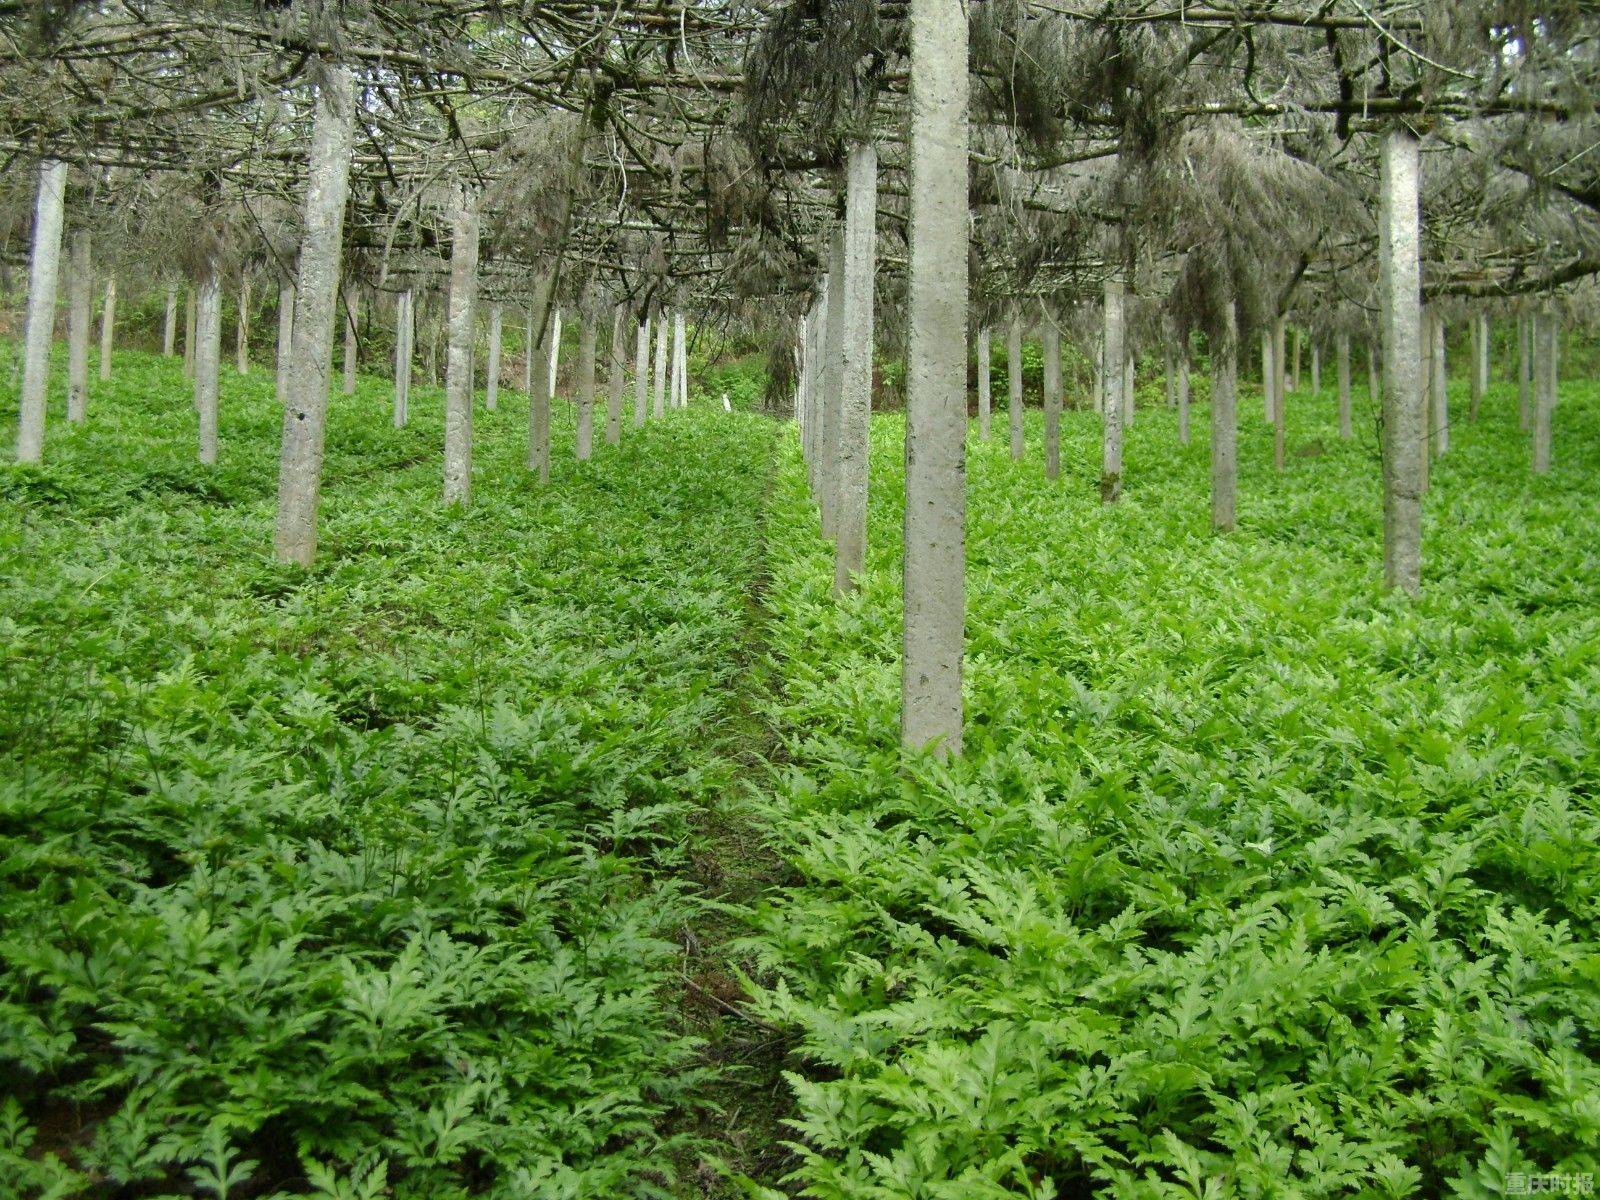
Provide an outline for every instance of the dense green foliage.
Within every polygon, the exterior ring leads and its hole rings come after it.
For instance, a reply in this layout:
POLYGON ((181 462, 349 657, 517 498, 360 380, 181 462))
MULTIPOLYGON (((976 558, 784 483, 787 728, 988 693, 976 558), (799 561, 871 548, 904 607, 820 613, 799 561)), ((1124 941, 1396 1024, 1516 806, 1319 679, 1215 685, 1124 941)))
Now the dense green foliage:
POLYGON ((111 385, 96 385, 87 429, 52 423, 45 468, 0 470, 0 642, 6 666, 0 720, 0 1195, 49 1196, 608 1197, 671 1194, 708 1071, 675 1008, 679 932, 702 905, 680 879, 691 815, 729 771, 707 731, 726 699, 758 546, 764 473, 724 467, 768 460, 773 431, 763 419, 676 414, 581 465, 570 459, 571 417, 561 404, 554 486, 541 492, 523 469, 525 409, 510 395, 495 414, 478 413, 476 505, 467 513, 440 510, 440 395, 418 389, 408 430, 392 430, 381 380, 333 404, 319 567, 306 573, 270 563, 279 414, 267 375, 224 375, 222 466, 210 472, 193 464, 194 415, 176 363, 128 354, 111 385))
MULTIPOLYGON (((1358 389, 1355 442, 1337 440, 1331 396, 1291 398, 1290 469, 1276 476, 1257 398, 1242 399, 1240 530, 1208 533, 1206 408, 1181 448, 1156 373, 1143 376, 1122 503, 1098 503, 1098 418, 1066 416, 1060 482, 1043 481, 1033 412, 1028 461, 1011 463, 1003 436, 971 443, 967 757, 950 767, 897 750, 902 421, 875 418, 870 563, 860 592, 838 601, 792 434, 768 496, 771 424, 720 412, 719 392, 760 395, 748 363, 700 375, 699 410, 670 417, 577 465, 562 404, 552 488, 532 488, 522 465, 525 412, 514 393, 479 421, 474 508, 440 510, 440 398, 419 389, 411 428, 393 431, 381 380, 334 404, 319 568, 301 573, 269 562, 278 414, 268 378, 224 376, 222 466, 193 465, 193 415, 175 363, 126 354, 81 432, 53 424, 44 469, 0 469, 0 1074, 0 1195, 25 1197, 612 1197, 704 1194, 709 1177, 675 1170, 703 1152, 706 1105, 736 1095, 680 1010, 683 929, 747 916, 753 1056, 789 1046, 796 1143, 791 1190, 828 1198, 1502 1196, 1515 1173, 1600 1171, 1600 523, 1589 484, 1600 468, 1600 396, 1571 384, 1557 413, 1556 471, 1531 477, 1512 388, 1497 383, 1476 426, 1459 417, 1427 502, 1425 597, 1383 595, 1375 416, 1358 389), (721 807, 757 743, 737 682, 757 601, 768 608, 767 720, 780 737, 754 808, 793 871, 756 911, 710 915, 695 888, 699 814, 721 807)), ((728 1004, 720 966, 686 983, 706 1005, 728 1004)), ((718 1126, 766 1102, 751 1090, 718 1126)))
POLYGON ((1556 473, 1532 478, 1510 388, 1496 386, 1476 427, 1459 420, 1427 501, 1425 598, 1415 603, 1380 593, 1381 511, 1373 415, 1360 397, 1355 443, 1337 441, 1331 395, 1292 398, 1291 445, 1307 453, 1276 478, 1258 401, 1242 402, 1240 532, 1208 533, 1206 410, 1197 411, 1193 446, 1178 447, 1170 413, 1142 411, 1129 439, 1126 497, 1111 510, 1097 503, 1098 423, 1090 413, 1066 419, 1061 483, 1043 481, 1033 416, 1028 462, 1013 465, 1001 437, 971 446, 967 757, 956 766, 904 762, 897 748, 902 425, 890 416, 874 422, 871 560, 861 593, 839 603, 791 441, 769 525, 773 654, 785 688, 772 705, 789 751, 764 814, 803 881, 779 894, 760 917, 761 1016, 798 1032, 799 1185, 822 1198, 1159 1197, 1501 1196, 1516 1172, 1600 1170, 1600 547, 1600 414, 1592 388, 1568 387, 1557 415, 1556 473))

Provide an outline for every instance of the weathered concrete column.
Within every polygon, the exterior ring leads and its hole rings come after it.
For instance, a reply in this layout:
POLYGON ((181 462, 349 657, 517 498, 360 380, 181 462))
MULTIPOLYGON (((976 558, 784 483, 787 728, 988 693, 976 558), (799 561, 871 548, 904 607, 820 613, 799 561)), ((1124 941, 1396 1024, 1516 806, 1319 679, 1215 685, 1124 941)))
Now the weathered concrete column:
POLYGON ((614 307, 612 332, 609 347, 608 398, 605 439, 607 444, 615 445, 620 442, 621 419, 625 387, 626 359, 625 331, 626 327, 626 314, 623 306, 619 304, 614 307))
POLYGON ((664 417, 666 409, 667 365, 669 349, 669 319, 666 311, 657 314, 656 323, 656 341, 654 363, 654 391, 652 409, 652 417, 658 419, 664 417))
POLYGON ((163 345, 162 353, 165 358, 174 356, 176 348, 177 318, 177 292, 175 287, 167 286, 165 293, 165 303, 163 345))
POLYGON ((1046 479, 1056 480, 1060 473, 1060 427, 1062 404, 1062 364, 1060 332, 1048 315, 1041 321, 1040 332, 1043 343, 1043 368, 1044 454, 1046 479))
POLYGON ((901 739, 904 746, 915 750, 933 745, 941 754, 961 753, 963 714, 961 682, 964 630, 966 376, 968 284, 968 18, 966 5, 910 0, 911 113, 906 468, 901 739))
POLYGON ((206 265, 198 284, 196 326, 197 330, 194 393, 199 422, 199 461, 205 465, 215 465, 218 455, 218 431, 219 413, 222 309, 222 292, 220 274, 214 261, 206 265))
POLYGON ((1559 322, 1554 312, 1547 307, 1535 314, 1532 320, 1532 343, 1535 380, 1534 391, 1532 469, 1535 473, 1546 473, 1551 466, 1553 413, 1557 400, 1557 365, 1559 322))
POLYGON ((1450 421, 1448 397, 1448 376, 1446 358, 1446 323, 1436 315, 1433 324, 1432 361, 1431 365, 1433 374, 1431 391, 1433 407, 1432 413, 1434 433, 1433 452, 1436 457, 1448 452, 1450 444, 1450 421))
POLYGON ((1348 333, 1341 331, 1336 336, 1336 373, 1337 377, 1339 438, 1349 440, 1353 437, 1352 413, 1350 347, 1350 338, 1348 333))
POLYGON ((488 351, 485 382, 485 405, 487 411, 497 411, 497 406, 502 350, 503 320, 503 306, 498 302, 490 304, 488 323, 488 351))
POLYGON ((1220 326, 1212 346, 1211 401, 1211 525, 1215 532, 1231 532, 1236 526, 1237 463, 1237 382, 1238 330, 1236 301, 1230 298, 1222 306, 1220 326))
POLYGON ((99 377, 102 382, 111 380, 112 355, 114 349, 115 321, 118 294, 115 274, 107 277, 105 288, 101 318, 99 368, 99 377))
POLYGON ((235 326, 235 363, 237 372, 242 376, 249 374, 250 368, 249 338, 250 334, 251 304, 251 283, 248 275, 241 275, 235 326))
POLYGON ((552 328, 550 333, 548 350, 549 356, 548 383, 549 399, 554 400, 558 381, 563 317, 562 310, 558 306, 551 315, 552 328))
POLYGON ((333 364, 333 322, 339 296, 339 270, 344 232, 344 206, 349 195, 350 164, 355 144, 355 84, 348 67, 326 65, 317 93, 299 260, 299 287, 294 298, 293 339, 283 407, 283 452, 278 461, 278 515, 275 547, 279 560, 309 566, 317 548, 317 505, 322 495, 322 452, 328 414, 328 382, 333 364))
POLYGON ((636 428, 644 425, 647 413, 650 369, 650 318, 648 312, 640 316, 636 329, 634 368, 635 401, 633 423, 636 428))
POLYGON ((1007 361, 1009 400, 1008 408, 1011 458, 1020 461, 1025 455, 1025 430, 1022 328, 1020 316, 1013 314, 1008 328, 1007 347, 1007 361))
POLYGON ((823 401, 819 448, 818 493, 822 535, 832 541, 836 532, 841 424, 840 404, 843 387, 843 366, 845 271, 846 251, 844 229, 841 223, 831 234, 829 253, 829 284, 827 293, 825 355, 823 371, 823 401))
POLYGON ((1106 281, 1104 292, 1104 382, 1105 394, 1102 436, 1102 475, 1100 488, 1102 503, 1115 503, 1121 495, 1123 467, 1123 417, 1125 405, 1122 393, 1125 385, 1125 286, 1119 278, 1106 281))
POLYGON ((471 502, 472 428, 474 382, 472 361, 475 321, 480 228, 479 198, 474 185, 458 184, 453 217, 446 376, 444 483, 443 499, 446 505, 467 505, 471 502))
POLYGON ((688 391, 687 383, 686 354, 687 349, 685 315, 681 309, 674 312, 672 364, 673 380, 674 408, 686 408, 688 391))
POLYGON ((529 382, 529 408, 528 469, 536 473, 541 485, 547 485, 551 477, 551 357, 546 343, 554 336, 554 314, 548 312, 551 290, 555 284, 554 268, 536 277, 534 298, 530 307, 529 326, 529 355, 532 373, 529 382))
POLYGON ((1179 346, 1177 357, 1177 402, 1180 445, 1189 445, 1190 439, 1191 366, 1187 341, 1179 346))
POLYGON ((1273 326, 1274 388, 1272 412, 1272 421, 1274 429, 1274 469, 1280 473, 1285 469, 1286 455, 1286 389, 1282 369, 1286 348, 1286 318, 1278 317, 1273 326))
POLYGON ((396 428, 403 428, 409 420, 409 403, 414 345, 414 292, 409 288, 398 295, 396 307, 395 379, 393 423, 396 428))
POLYGON ((192 379, 195 371, 196 301, 195 289, 192 282, 185 288, 185 324, 184 373, 186 378, 192 379))
POLYGON ((1415 135, 1400 125, 1385 131, 1381 143, 1380 250, 1380 299, 1383 334, 1383 474, 1385 505, 1385 585, 1415 594, 1420 591, 1422 474, 1425 452, 1420 372, 1421 364, 1419 145, 1415 135))
POLYGON ((69 242, 68 419, 75 423, 83 423, 87 417, 89 387, 89 345, 93 300, 93 278, 91 236, 87 229, 73 231, 69 242))
POLYGON ((1281 369, 1276 362, 1272 329, 1270 325, 1261 331, 1261 366, 1264 420, 1270 424, 1274 418, 1276 389, 1273 381, 1276 376, 1281 376, 1281 369))
POLYGON ((64 162, 47 158, 40 163, 35 203, 27 307, 24 330, 23 364, 16 449, 17 461, 27 463, 41 462, 45 432, 48 379, 57 300, 67 167, 64 162))
POLYGON ((834 587, 839 595, 856 587, 856 577, 864 570, 867 541, 867 510, 874 342, 874 292, 876 277, 877 153, 871 141, 852 146, 848 155, 843 274, 840 414, 834 587))
POLYGON ((575 456, 580 461, 587 461, 592 457, 593 435, 593 418, 596 387, 596 364, 597 332, 590 304, 586 301, 582 306, 579 335, 575 456))

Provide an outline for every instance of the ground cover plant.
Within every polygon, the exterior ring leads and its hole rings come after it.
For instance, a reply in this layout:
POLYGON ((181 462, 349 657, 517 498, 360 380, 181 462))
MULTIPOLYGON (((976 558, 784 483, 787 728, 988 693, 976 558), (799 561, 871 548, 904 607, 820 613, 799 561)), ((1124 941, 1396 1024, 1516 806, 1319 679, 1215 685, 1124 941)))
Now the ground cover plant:
POLYGON ((1600 736, 1600 523, 1591 492, 1600 458, 1600 395, 1578 382, 1562 385, 1555 472, 1530 476, 1513 387, 1492 387, 1477 425, 1458 420, 1426 501, 1425 593, 1414 601, 1383 592, 1375 414, 1361 405, 1355 440, 1338 440, 1332 396, 1291 395, 1289 469, 1276 476, 1258 402, 1242 403, 1240 531, 1224 538, 1208 533, 1206 410, 1196 410, 1194 445, 1179 446, 1169 412, 1141 410, 1127 450, 1127 491, 1114 508, 1098 503, 1098 418, 1067 414, 1060 483, 1043 480, 1033 413, 1028 461, 1011 463, 1003 440, 970 441, 966 747, 962 760, 904 759, 898 743, 899 581, 903 423, 882 415, 873 424, 871 555, 860 591, 838 600, 793 438, 786 446, 769 525, 775 720, 787 752, 759 809, 802 881, 775 894, 757 918, 757 1013, 795 1036, 795 1190, 834 1198, 1502 1196, 1549 1172, 1576 1186, 1600 1169, 1600 736))
POLYGON ((708 731, 726 702, 758 548, 763 471, 724 468, 767 459, 773 426, 760 418, 676 414, 582 464, 571 461, 571 417, 560 403, 554 486, 534 488, 524 467, 526 408, 504 391, 498 413, 479 413, 474 507, 450 512, 439 507, 440 395, 418 387, 408 429, 390 427, 387 385, 363 377, 358 396, 333 403, 319 566, 307 572, 270 562, 279 421, 270 375, 224 376, 221 465, 194 466, 194 414, 176 361, 126 353, 79 431, 52 424, 47 465, 0 471, 0 1076, 0 1193, 10 1197, 595 1197, 700 1194, 673 1166, 702 1150, 693 1120, 712 1073, 675 1010, 679 930, 702 913, 683 876, 691 818, 729 771, 708 731))

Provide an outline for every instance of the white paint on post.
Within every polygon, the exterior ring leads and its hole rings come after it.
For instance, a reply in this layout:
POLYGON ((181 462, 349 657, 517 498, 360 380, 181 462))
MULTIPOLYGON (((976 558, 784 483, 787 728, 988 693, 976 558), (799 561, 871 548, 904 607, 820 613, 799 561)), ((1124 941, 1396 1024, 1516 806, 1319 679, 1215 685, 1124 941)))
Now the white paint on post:
POLYGON ((1125 289, 1122 280, 1113 279, 1106 282, 1104 290, 1104 326, 1103 356, 1107 367, 1104 373, 1105 400, 1103 416, 1101 498, 1104 504, 1115 503, 1121 495, 1123 466, 1123 432, 1122 425, 1125 403, 1122 393, 1125 385, 1124 315, 1125 311, 1125 289))
POLYGON ((932 745, 942 754, 960 754, 962 744, 962 660, 964 641, 966 362, 968 287, 968 5, 944 0, 910 0, 911 114, 906 469, 901 736, 904 747, 918 749, 932 745))
POLYGON ((1532 471, 1545 474, 1551 467, 1553 413, 1557 400, 1557 365, 1559 324, 1554 312, 1547 309, 1535 314, 1532 321, 1534 388, 1532 471))
POLYGON ((605 440, 608 445, 617 445, 620 440, 621 420, 625 387, 626 359, 625 331, 626 327, 626 315, 623 307, 619 305, 614 308, 612 333, 609 348, 608 398, 605 440))
POLYGON ((877 156, 875 146, 868 142, 852 146, 848 155, 842 319, 838 516, 836 528, 834 588, 840 595, 852 589, 865 565, 874 335, 874 292, 876 273, 877 156))
POLYGON ((470 505, 471 495, 473 377, 472 356, 474 338, 480 226, 479 200, 473 185, 462 183, 457 188, 453 218, 445 399, 444 504, 470 505))
POLYGON ((309 173, 302 223, 298 286, 294 301, 291 360, 286 389, 275 545, 277 559, 309 566, 314 558, 333 337, 340 276, 340 256, 354 134, 355 97, 351 72, 341 65, 325 66, 315 102, 309 173))
POLYGON ((111 380, 112 357, 115 334, 115 319, 117 303, 117 284, 115 274, 107 277, 104 295, 101 318, 99 368, 99 377, 102 382, 111 380))
POLYGON ((81 424, 87 417, 89 385, 89 344, 91 329, 93 298, 93 278, 91 236, 87 229, 74 230, 69 242, 68 287, 69 316, 68 327, 68 420, 81 424))
POLYGON ((485 384, 485 406, 488 411, 496 411, 498 395, 502 348, 503 312, 502 304, 495 302, 489 308, 488 351, 485 384))
POLYGON ((216 263, 207 263, 199 281, 196 322, 197 331, 194 394, 198 420, 199 461, 205 465, 215 465, 218 455, 218 434, 221 350, 222 342, 222 296, 221 279, 216 263))
POLYGON ((1010 451, 1013 460, 1021 460, 1025 454, 1024 392, 1021 321, 1019 316, 1013 315, 1008 328, 1007 351, 1010 451))
POLYGON ((1385 526, 1385 584, 1412 594, 1420 592, 1422 475, 1425 450, 1420 371, 1421 365, 1419 145, 1415 134, 1398 125, 1385 132, 1381 141, 1380 250, 1380 300, 1383 337, 1383 467, 1385 526))
POLYGON ((977 352, 978 418, 980 439, 987 440, 991 437, 992 412, 992 332, 987 326, 979 330, 977 352))
POLYGON ((66 183, 66 163, 46 158, 40 165, 35 203, 27 305, 24 332, 24 351, 16 451, 17 462, 37 463, 42 460, 51 347, 55 322, 66 183))
POLYGON ((593 434, 593 416, 596 386, 596 358, 597 336, 595 323, 586 300, 581 312, 578 352, 577 408, 576 421, 575 456, 580 461, 588 461, 592 456, 593 434))

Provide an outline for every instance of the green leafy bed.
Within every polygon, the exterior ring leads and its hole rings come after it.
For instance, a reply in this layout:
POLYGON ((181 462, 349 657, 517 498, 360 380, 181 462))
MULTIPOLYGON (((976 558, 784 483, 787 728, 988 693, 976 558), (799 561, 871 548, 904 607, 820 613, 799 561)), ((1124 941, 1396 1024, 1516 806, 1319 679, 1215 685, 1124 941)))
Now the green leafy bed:
POLYGON ((967 758, 955 766, 903 762, 896 749, 901 424, 874 422, 871 562, 862 592, 839 605, 791 438, 770 523, 774 659, 785 686, 772 708, 789 750, 764 813, 801 877, 759 916, 759 1014, 799 1033, 796 1186, 823 1198, 1499 1196, 1520 1186, 1582 1186, 1600 1147, 1600 800, 1600 407, 1592 387, 1568 387, 1557 415, 1556 473, 1533 479, 1507 388, 1495 387, 1478 426, 1459 422, 1426 504, 1426 596, 1417 604, 1382 595, 1379 474, 1372 415, 1362 403, 1356 441, 1337 441, 1331 397, 1292 397, 1290 470, 1275 478, 1258 402, 1243 403, 1241 531, 1223 539, 1207 532, 1207 413, 1196 412, 1194 445, 1179 447, 1170 413, 1141 413, 1129 444, 1126 500, 1110 511, 1098 505, 1096 418, 1068 414, 1060 484, 1043 481, 1035 439, 1026 464, 1011 464, 1002 441, 971 445, 967 758))
POLYGON ((410 429, 391 429, 381 382, 333 403, 320 566, 307 574, 270 563, 278 415, 268 376, 224 377, 222 467, 192 466, 193 413, 174 363, 127 354, 112 386, 97 385, 86 431, 52 424, 46 467, 0 471, 0 1077, 0 1195, 17 1196, 613 1197, 667 1194, 707 1073, 675 1009, 679 930, 700 911, 679 877, 692 809, 726 779, 713 737, 758 551, 764 470, 726 468, 769 461, 772 427, 757 419, 677 415, 583 465, 571 461, 569 416, 551 489, 533 488, 523 467, 525 412, 509 397, 497 414, 478 413, 476 505, 466 513, 441 511, 439 392, 419 391, 410 429))

